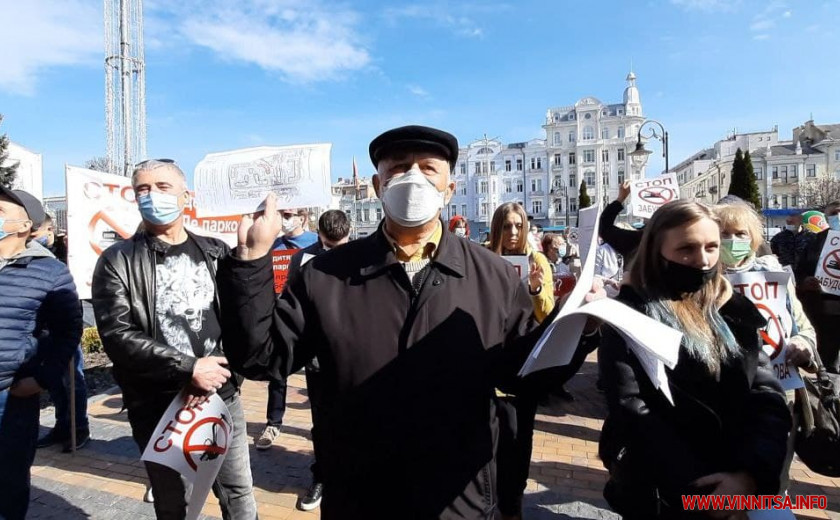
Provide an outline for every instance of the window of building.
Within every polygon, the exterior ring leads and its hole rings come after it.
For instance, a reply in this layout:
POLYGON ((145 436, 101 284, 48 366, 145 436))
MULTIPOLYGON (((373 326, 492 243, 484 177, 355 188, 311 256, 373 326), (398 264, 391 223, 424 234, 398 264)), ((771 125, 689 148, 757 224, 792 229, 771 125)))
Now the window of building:
POLYGON ((512 168, 511 159, 505 159, 505 171, 508 172, 512 171, 512 168))
POLYGON ((542 192, 542 179, 532 179, 531 182, 531 192, 542 192))
POLYGON ((458 205, 454 204, 450 206, 450 218, 453 216, 457 215, 457 206, 458 205))
POLYGON ((835 158, 835 161, 840 161, 840 149, 836 150, 835 150, 834 154, 835 158))
POLYGON ((576 138, 575 133, 574 131, 569 131, 568 138, 568 142, 571 143, 575 142, 576 138))
POLYGON ((771 172, 772 170, 772 178, 774 179, 778 179, 779 175, 778 168, 777 166, 773 166, 771 172))
POLYGON ((587 120, 591 119, 591 113, 586 113, 584 117, 587 120))
POLYGON ((576 174, 570 174, 569 177, 569 185, 573 187, 577 187, 576 174))
POLYGON ((575 114, 574 112, 570 112, 568 116, 568 119, 571 120, 575 120, 575 114))
POLYGON ((620 108, 617 110, 617 114, 618 116, 622 116, 624 114, 624 110, 620 108))
POLYGON ((516 183, 516 191, 520 193, 524 192, 523 187, 523 181, 521 180, 517 180, 516 183))
POLYGON ((783 208, 787 208, 788 206, 788 197, 787 195, 783 195, 782 198, 782 206, 783 208))
POLYGON ((609 139, 609 128, 605 126, 601 128, 601 138, 604 139, 609 139))
POLYGON ((488 190, 488 184, 486 180, 483 180, 479 182, 479 194, 487 194, 488 190))
POLYGON ((756 177, 757 180, 762 180, 763 178, 763 168, 761 167, 755 167, 754 170, 756 177))
POLYGON ((618 148, 617 151, 617 161, 620 162, 624 162, 625 160, 625 149, 623 148, 618 148))
POLYGON ((516 170, 518 171, 522 171, 523 169, 523 161, 521 158, 517 158, 519 159, 516 159, 516 170))
POLYGON ((787 179, 788 175, 788 167, 786 166, 782 166, 781 165, 779 174, 782 179, 787 179))
POLYGON ((814 164, 809 164, 807 165, 806 166, 806 176, 812 178, 816 176, 816 169, 814 164))
POLYGON ((554 132, 553 135, 553 142, 555 146, 558 146, 562 144, 562 138, 560 132, 554 132))
MULTIPOLYGON (((382 218, 382 209, 380 208, 376 208, 376 215, 377 221, 380 221, 382 218)), ((466 207, 464 204, 463 209, 464 207, 464 214, 466 211, 466 207)))
POLYGON ((532 157, 531 160, 531 167, 530 165, 531 170, 534 170, 538 168, 537 165, 537 159, 536 157, 532 157))
POLYGON ((607 163, 609 163, 609 150, 607 149, 602 149, 602 162, 607 163))
POLYGON ((570 198, 569 203, 569 209, 571 213, 576 213, 578 210, 578 201, 574 198, 570 198))
POLYGON ((535 214, 541 214, 542 212, 542 201, 540 200, 536 200, 532 201, 532 212, 535 214))
POLYGON ((596 181, 595 178, 595 172, 592 170, 587 170, 584 174, 584 179, 587 186, 590 187, 594 186, 596 181))
POLYGON ((607 171, 603 171, 602 174, 602 184, 604 188, 608 188, 609 186, 609 172, 607 171))
POLYGON ((481 203, 480 206, 480 213, 481 217, 486 217, 488 213, 489 204, 487 203, 481 203))
POLYGON ((796 164, 790 166, 790 177, 793 178, 797 178, 798 176, 798 165, 794 165, 796 164))
POLYGON ((559 154, 554 154, 554 165, 557 166, 562 166, 562 158, 561 154, 557 153, 559 154))
POLYGON ((483 164, 479 162, 475 162, 474 165, 474 173, 476 174, 480 174, 481 172, 481 164, 483 164))
POLYGON ((506 193, 511 193, 512 191, 512 181, 509 179, 508 179, 504 181, 505 194, 506 193))
POLYGON ((462 204, 461 207, 461 215, 466 216, 467 212, 467 206, 466 204, 462 204))
POLYGON ((575 165, 576 163, 576 153, 572 152, 569 154, 568 162, 569 160, 569 165, 575 165))
POLYGON ((467 166, 466 163, 462 162, 461 164, 460 162, 460 173, 463 175, 465 175, 467 170, 467 166))
POLYGON ((618 170, 617 180, 619 184, 619 185, 624 183, 625 181, 625 172, 622 168, 618 170))
POLYGON ((555 213, 559 214, 563 213, 563 210, 562 199, 559 199, 554 202, 554 209, 555 213))
POLYGON ((357 222, 362 222, 362 209, 357 209, 356 212, 356 218, 357 222))
POLYGON ((595 161, 595 151, 591 149, 587 150, 583 150, 583 162, 586 163, 594 163, 595 161))
POLYGON ((594 138, 594 128, 591 126, 585 126, 583 130, 583 137, 582 137, 584 141, 593 140, 594 138))
POLYGON ((620 138, 624 138, 625 136, 625 129, 624 125, 620 125, 617 130, 617 137, 620 138))

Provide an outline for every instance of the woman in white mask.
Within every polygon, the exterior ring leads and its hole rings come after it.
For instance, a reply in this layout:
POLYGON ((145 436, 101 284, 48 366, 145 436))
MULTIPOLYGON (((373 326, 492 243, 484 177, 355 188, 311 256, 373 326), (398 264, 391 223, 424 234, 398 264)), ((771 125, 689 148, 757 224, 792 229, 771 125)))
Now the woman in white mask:
POLYGON ((458 215, 454 215, 450 220, 448 226, 449 231, 453 233, 458 237, 463 238, 470 239, 470 232, 469 225, 465 217, 458 215))

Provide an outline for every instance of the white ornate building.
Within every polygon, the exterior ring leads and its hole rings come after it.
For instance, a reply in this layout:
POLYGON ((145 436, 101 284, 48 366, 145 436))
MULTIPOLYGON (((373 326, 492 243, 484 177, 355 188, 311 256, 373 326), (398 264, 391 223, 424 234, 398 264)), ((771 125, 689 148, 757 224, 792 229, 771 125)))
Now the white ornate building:
POLYGON ((372 183, 369 178, 339 178, 337 182, 332 184, 333 208, 342 210, 347 214, 351 222, 351 239, 367 236, 376 230, 383 216, 382 203, 376 196, 372 183))
POLYGON ((576 223, 578 192, 581 181, 586 181, 588 193, 593 202, 613 200, 617 195, 619 185, 626 179, 644 177, 644 170, 633 172, 628 154, 635 149, 638 129, 645 119, 635 76, 632 72, 626 77, 627 83, 621 103, 605 104, 593 97, 585 97, 573 105, 548 109, 543 126, 545 138, 525 142, 504 144, 498 140, 480 139, 461 149, 454 174, 456 192, 443 214, 447 218, 460 214, 470 221, 473 237, 486 231, 494 209, 502 203, 514 201, 521 203, 537 224, 544 226, 562 226, 576 223))

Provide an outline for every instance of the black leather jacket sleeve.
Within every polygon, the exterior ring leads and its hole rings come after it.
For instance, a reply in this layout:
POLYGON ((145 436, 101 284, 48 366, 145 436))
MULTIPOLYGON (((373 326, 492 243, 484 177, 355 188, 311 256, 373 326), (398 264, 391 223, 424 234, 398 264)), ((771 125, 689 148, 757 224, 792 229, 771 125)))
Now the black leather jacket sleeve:
POLYGON ((307 304, 303 276, 295 276, 290 281, 279 298, 274 292, 271 254, 252 261, 241 260, 230 254, 220 261, 217 280, 222 308, 223 343, 226 356, 233 369, 247 378, 256 380, 283 379, 308 362, 314 355, 303 340, 306 323, 304 308, 307 304))
POLYGON ((147 330, 154 330, 154 323, 142 325, 135 317, 134 312, 145 312, 146 302, 138 302, 134 309, 129 287, 127 267, 122 256, 117 256, 112 260, 108 254, 103 254, 98 261, 94 271, 92 287, 92 299, 98 330, 106 352, 115 365, 130 372, 133 378, 168 381, 190 382, 196 361, 194 357, 183 354, 161 342, 156 341, 147 330))

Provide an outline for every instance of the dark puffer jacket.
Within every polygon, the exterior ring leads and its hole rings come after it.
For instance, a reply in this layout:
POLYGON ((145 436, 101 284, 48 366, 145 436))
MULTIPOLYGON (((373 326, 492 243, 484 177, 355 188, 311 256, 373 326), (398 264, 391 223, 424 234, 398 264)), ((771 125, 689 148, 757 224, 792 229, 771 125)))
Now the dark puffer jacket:
MULTIPOLYGON (((719 311, 742 349, 742 357, 723 363, 717 382, 701 364, 681 349, 675 370, 666 369, 675 405, 671 404, 646 376, 639 361, 616 332, 606 326, 599 356, 609 409, 600 440, 599 454, 611 476, 604 493, 612 508, 627 518, 684 518, 680 495, 707 493, 712 490, 695 488, 690 484, 700 477, 719 472, 746 472, 756 480, 759 494, 776 494, 779 490, 779 479, 785 458, 787 437, 791 426, 791 417, 782 391, 770 368, 769 358, 761 351, 757 330, 766 322, 752 303, 737 293, 719 311)), ((644 302, 634 289, 626 285, 617 298, 639 312, 644 312, 644 302)))
POLYGON ((25 377, 35 377, 41 387, 45 388, 64 374, 69 360, 77 348, 82 333, 82 316, 76 289, 67 267, 53 257, 51 253, 33 241, 23 253, 8 261, 0 270, 0 391, 9 388, 15 380, 25 377))

